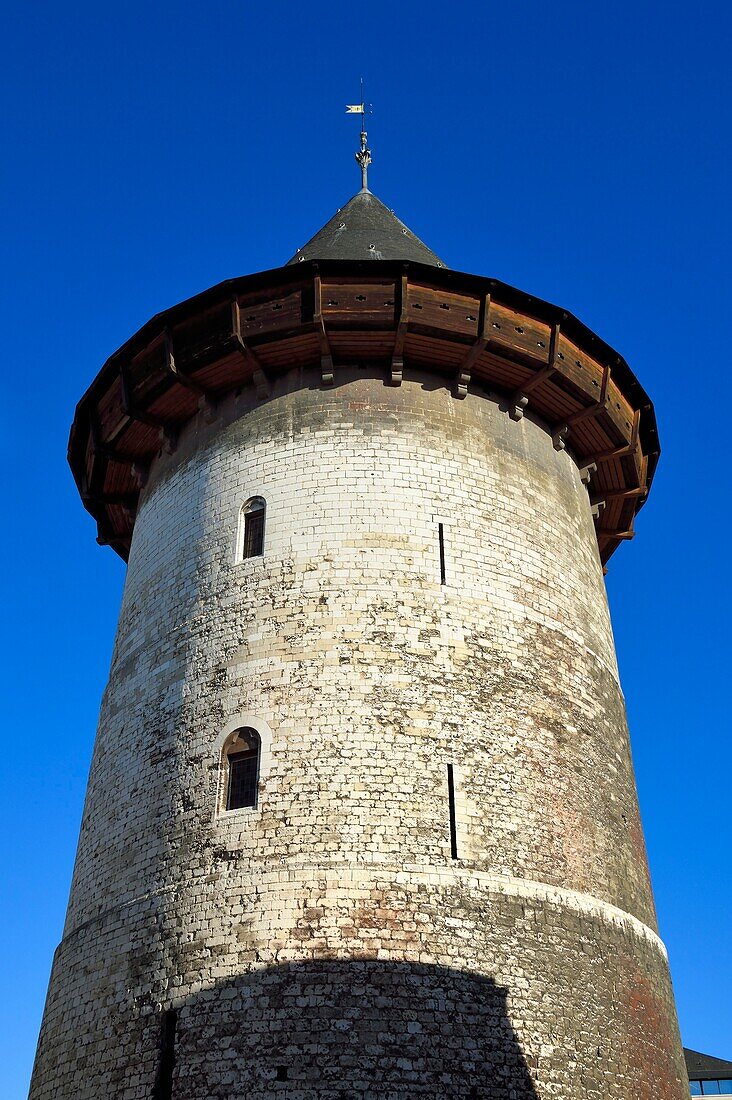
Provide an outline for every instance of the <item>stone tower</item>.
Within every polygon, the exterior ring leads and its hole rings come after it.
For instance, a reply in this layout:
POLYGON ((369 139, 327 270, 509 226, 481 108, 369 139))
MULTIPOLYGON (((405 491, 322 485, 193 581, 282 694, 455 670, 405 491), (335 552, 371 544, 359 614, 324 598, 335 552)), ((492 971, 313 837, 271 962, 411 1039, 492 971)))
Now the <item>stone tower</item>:
POLYGON ((570 314, 497 281, 450 270, 364 188, 284 267, 226 282, 155 317, 107 362, 78 406, 68 451, 74 475, 100 536, 129 562, 114 656, 94 753, 65 930, 55 958, 31 1090, 32 1100, 228 1100, 415 1097, 514 1100, 683 1100, 686 1082, 665 952, 657 933, 602 568, 633 527, 659 453, 652 404, 624 361, 570 314))

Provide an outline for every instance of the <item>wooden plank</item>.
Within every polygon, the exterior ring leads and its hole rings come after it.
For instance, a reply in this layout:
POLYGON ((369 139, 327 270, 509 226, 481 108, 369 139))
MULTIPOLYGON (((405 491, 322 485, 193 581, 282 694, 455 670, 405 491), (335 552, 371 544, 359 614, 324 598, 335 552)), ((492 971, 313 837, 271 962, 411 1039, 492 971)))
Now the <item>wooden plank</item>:
POLYGON ((465 347, 448 340, 440 340, 414 330, 410 315, 409 326, 405 339, 404 352, 404 360, 417 369, 435 370, 439 374, 449 373, 454 374, 465 352, 465 347))
POLYGON ((508 349, 544 364, 548 364, 552 330, 550 325, 494 301, 491 308, 491 347, 508 349))
POLYGON ((396 296, 396 288, 393 280, 365 281, 329 281, 322 283, 322 315, 329 326, 346 325, 351 328, 366 325, 393 326, 396 296))
POLYGON ((473 338, 477 337, 480 308, 480 298, 452 293, 436 288, 410 282, 408 286, 408 315, 410 325, 437 328, 449 334, 462 334, 473 338))
POLYGON ((628 438, 628 434, 632 431, 632 424, 634 413, 632 406, 622 393, 615 380, 611 379, 608 391, 608 405, 607 412, 621 436, 628 438))
POLYGON ((612 459, 619 458, 634 452, 638 444, 638 438, 640 419, 640 410, 636 410, 634 416, 631 428, 631 436, 627 443, 609 449, 592 455, 588 460, 598 463, 604 462, 612 459))
POLYGON ((168 389, 159 395, 150 405, 148 410, 152 418, 166 424, 176 425, 180 427, 194 416, 207 398, 203 394, 199 397, 194 390, 175 385, 171 385, 168 389))
POLYGON ((565 378, 581 393, 596 400, 601 386, 604 371, 602 365, 590 355, 570 340, 562 333, 558 342, 557 357, 558 372, 565 378))
POLYGON ((267 333, 279 332, 296 328, 304 323, 302 288, 298 287, 264 297, 244 297, 237 300, 241 317, 241 334, 244 339, 267 333))

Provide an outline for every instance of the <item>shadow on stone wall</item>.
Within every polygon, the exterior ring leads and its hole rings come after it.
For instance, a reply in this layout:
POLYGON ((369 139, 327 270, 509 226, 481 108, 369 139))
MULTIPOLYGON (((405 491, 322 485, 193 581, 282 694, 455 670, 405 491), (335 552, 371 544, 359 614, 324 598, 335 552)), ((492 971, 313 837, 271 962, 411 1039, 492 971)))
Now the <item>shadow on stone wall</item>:
POLYGON ((388 1100, 399 1097, 460 1098, 467 1100, 535 1100, 537 1095, 524 1057, 507 1014, 506 990, 487 978, 449 968, 384 961, 323 960, 293 963, 256 971, 217 985, 177 1003, 174 1067, 170 1081, 172 1100, 239 1100, 281 1095, 293 1098, 388 1100))

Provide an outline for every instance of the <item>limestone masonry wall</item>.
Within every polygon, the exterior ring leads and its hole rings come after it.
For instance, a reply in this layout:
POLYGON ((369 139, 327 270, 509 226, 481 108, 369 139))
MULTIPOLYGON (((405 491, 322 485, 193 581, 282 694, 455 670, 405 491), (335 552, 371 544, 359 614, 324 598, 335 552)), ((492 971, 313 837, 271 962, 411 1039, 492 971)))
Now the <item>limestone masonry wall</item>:
POLYGON ((355 370, 330 391, 298 372, 281 378, 271 399, 258 405, 247 392, 221 405, 214 424, 198 420, 153 468, 137 519, 112 668, 100 719, 64 936, 55 960, 31 1093, 32 1100, 166 1099, 161 1082, 161 1013, 177 1008, 173 1100, 248 1097, 442 1097, 682 1100, 686 1086, 665 954, 656 929, 610 622, 586 487, 570 454, 553 450, 550 434, 527 416, 516 424, 491 399, 473 394, 456 402, 432 375, 392 388, 355 370), (243 724, 259 729, 263 749, 257 808, 220 812, 221 751, 226 735, 243 724), (236 562, 239 508, 255 494, 267 501, 264 556, 236 562), (454 773, 457 860, 451 854, 447 765, 454 773), (439 523, 444 534, 445 584, 440 577, 439 523))

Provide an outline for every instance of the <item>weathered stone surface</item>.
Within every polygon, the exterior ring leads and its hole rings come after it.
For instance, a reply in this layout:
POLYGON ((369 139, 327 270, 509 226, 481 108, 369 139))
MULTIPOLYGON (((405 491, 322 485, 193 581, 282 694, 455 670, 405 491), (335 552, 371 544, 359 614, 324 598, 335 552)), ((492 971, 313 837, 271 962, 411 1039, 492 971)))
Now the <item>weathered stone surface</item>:
POLYGON ((555 451, 550 433, 527 414, 516 423, 487 396, 456 401, 430 377, 389 388, 366 372, 341 370, 335 387, 323 391, 317 375, 282 377, 264 404, 247 392, 220 407, 215 422, 201 416, 152 470, 138 515, 110 680, 102 708, 65 932, 55 960, 31 1093, 33 1100, 150 1097, 160 1062, 160 1010, 178 1008, 174 1100, 245 1097, 466 1097, 682 1100, 684 1071, 664 950, 656 931, 611 629, 587 491, 570 451, 555 451), (220 813, 221 745, 236 725, 256 725, 264 742, 258 808, 220 813), (264 557, 235 562, 238 510, 255 494, 268 501, 264 557), (451 858, 446 765, 453 764, 458 860, 451 858), (440 584, 438 524, 444 529, 446 584, 440 584))

